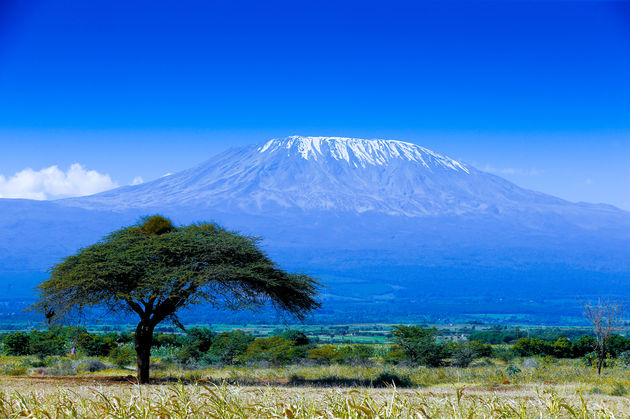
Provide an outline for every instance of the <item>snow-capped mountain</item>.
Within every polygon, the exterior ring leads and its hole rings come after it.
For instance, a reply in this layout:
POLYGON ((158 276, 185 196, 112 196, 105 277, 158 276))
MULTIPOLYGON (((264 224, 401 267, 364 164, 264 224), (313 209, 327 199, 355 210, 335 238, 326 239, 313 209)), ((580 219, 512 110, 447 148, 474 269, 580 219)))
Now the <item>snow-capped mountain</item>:
MULTIPOLYGON (((331 137, 302 137, 294 136, 227 151, 193 168, 140 185, 128 186, 85 197, 43 202, 0 199, 0 289, 11 294, 42 279, 45 269, 82 246, 88 245, 116 228, 136 222, 143 215, 162 213, 178 223, 213 220, 231 229, 262 237, 267 252, 284 267, 323 277, 328 301, 342 302, 341 311, 370 309, 376 317, 368 321, 383 321, 378 310, 390 310, 388 301, 395 300, 402 313, 407 302, 418 313, 442 297, 452 310, 486 310, 487 300, 466 307, 453 299, 476 295, 480 298, 515 296, 527 307, 523 308, 513 299, 503 310, 528 310, 529 301, 555 296, 563 301, 607 289, 619 294, 630 293, 630 214, 611 206, 568 202, 552 196, 520 188, 506 180, 409 142, 331 137), (426 300, 426 289, 434 300, 426 300)), ((542 312, 558 310, 541 305, 542 312)))
POLYGON ((374 213, 415 217, 445 215, 487 214, 504 215, 534 211, 557 212, 577 210, 568 202, 546 195, 522 189, 499 177, 486 173, 417 145, 401 141, 327 137, 292 137, 273 139, 263 144, 228 151, 194 168, 141 185, 124 187, 88 197, 63 200, 61 204, 85 208, 122 210, 136 208, 193 207, 257 214, 266 214, 296 210, 305 211, 329 211, 355 214, 374 213))

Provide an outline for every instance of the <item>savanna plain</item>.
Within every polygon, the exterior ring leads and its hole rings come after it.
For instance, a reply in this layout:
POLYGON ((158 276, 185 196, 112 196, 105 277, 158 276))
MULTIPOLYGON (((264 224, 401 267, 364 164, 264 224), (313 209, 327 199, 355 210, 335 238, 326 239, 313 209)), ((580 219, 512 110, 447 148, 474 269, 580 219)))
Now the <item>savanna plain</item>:
POLYGON ((606 361, 600 375, 591 348, 592 338, 574 331, 531 329, 526 337, 516 337, 524 332, 493 329, 454 339, 438 329, 418 326, 397 326, 384 343, 323 343, 296 330, 256 337, 252 332, 233 331, 216 333, 195 327, 185 334, 158 333, 152 355, 151 385, 138 385, 135 376, 133 350, 125 333, 98 334, 75 328, 41 331, 4 333, 1 359, 0 416, 5 417, 126 417, 325 418, 489 417, 506 418, 554 417, 605 418, 630 417, 628 352, 630 340, 618 334, 611 338, 606 361), (488 343, 498 339, 509 343, 488 343))

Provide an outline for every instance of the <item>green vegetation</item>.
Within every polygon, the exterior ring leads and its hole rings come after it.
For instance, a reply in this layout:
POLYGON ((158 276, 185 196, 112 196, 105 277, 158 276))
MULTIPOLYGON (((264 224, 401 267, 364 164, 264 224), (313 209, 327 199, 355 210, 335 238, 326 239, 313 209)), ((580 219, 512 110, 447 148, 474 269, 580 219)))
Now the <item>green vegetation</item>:
MULTIPOLYGON (((585 335, 573 340, 563 337, 550 341, 532 337, 519 339, 512 344, 492 345, 478 341, 465 340, 460 342, 440 339, 435 328, 425 328, 421 326, 397 326, 392 330, 390 343, 382 344, 331 344, 314 342, 302 331, 292 329, 261 337, 238 330, 216 333, 207 328, 191 328, 185 333, 170 333, 158 332, 153 336, 152 355, 158 358, 153 367, 184 367, 188 369, 203 368, 207 366, 284 366, 293 364, 370 366, 377 365, 425 366, 435 368, 446 366, 465 368, 476 363, 490 361, 511 364, 516 359, 532 358, 547 359, 575 359, 584 365, 597 365, 598 358, 593 349, 596 344, 594 337, 585 335)), ((41 362, 52 357, 98 358, 114 366, 129 367, 135 359, 132 333, 120 333, 94 334, 83 328, 71 327, 52 327, 47 330, 33 330, 29 332, 16 332, 0 335, 0 353, 9 356, 36 356, 41 362)), ((612 334, 609 338, 603 366, 608 367, 617 364, 627 365, 630 361, 630 338, 612 334)))

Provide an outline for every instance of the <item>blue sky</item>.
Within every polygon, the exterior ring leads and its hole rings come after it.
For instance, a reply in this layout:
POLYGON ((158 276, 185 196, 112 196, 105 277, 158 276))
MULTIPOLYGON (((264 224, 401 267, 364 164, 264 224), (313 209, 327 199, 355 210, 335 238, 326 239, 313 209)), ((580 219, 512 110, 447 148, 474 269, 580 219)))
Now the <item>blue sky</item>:
POLYGON ((33 168, 29 182, 42 169, 57 165, 59 171, 46 175, 65 183, 52 194, 90 193, 94 187, 129 184, 137 177, 147 180, 197 164, 223 149, 286 135, 329 135, 408 140, 508 178, 520 185, 576 201, 605 202, 630 210, 630 3, 626 2, 366 2, 288 2, 190 1, 168 2, 84 1, 0 0, 0 176, 0 191, 16 173, 33 168), (72 163, 82 164, 72 179, 86 178, 86 185, 67 184, 72 163))

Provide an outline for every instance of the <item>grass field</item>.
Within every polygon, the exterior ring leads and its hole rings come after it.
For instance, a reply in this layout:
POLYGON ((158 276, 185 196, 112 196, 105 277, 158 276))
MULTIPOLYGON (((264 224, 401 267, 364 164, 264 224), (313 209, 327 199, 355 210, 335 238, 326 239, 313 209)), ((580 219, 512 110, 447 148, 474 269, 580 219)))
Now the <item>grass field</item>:
POLYGON ((520 372, 510 372, 505 364, 481 362, 471 368, 444 368, 365 366, 292 366, 285 368, 266 368, 230 367, 195 370, 156 369, 154 384, 145 386, 135 385, 131 370, 109 369, 95 373, 79 372, 73 377, 38 376, 36 370, 26 371, 24 376, 5 376, 0 379, 0 415, 4 417, 220 417, 230 418, 307 417, 373 418, 378 417, 454 417, 461 418, 494 417, 509 418, 552 417, 607 418, 630 417, 630 400, 627 396, 630 385, 629 370, 619 366, 606 369, 600 378, 593 368, 580 365, 576 361, 563 360, 549 363, 539 359, 522 359, 515 362, 520 372))

